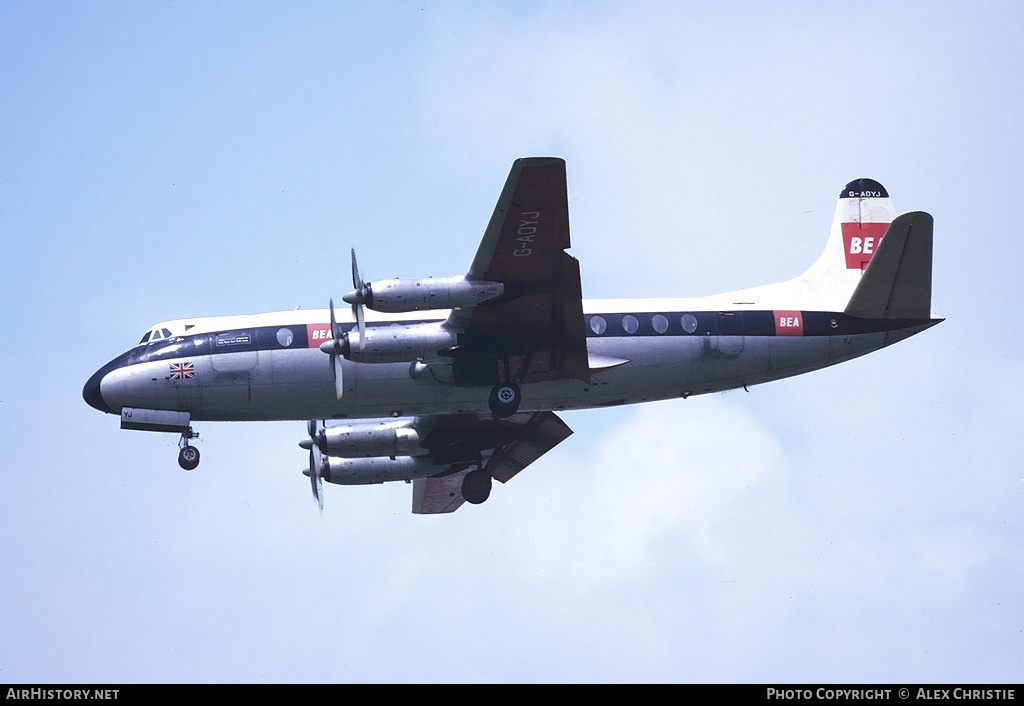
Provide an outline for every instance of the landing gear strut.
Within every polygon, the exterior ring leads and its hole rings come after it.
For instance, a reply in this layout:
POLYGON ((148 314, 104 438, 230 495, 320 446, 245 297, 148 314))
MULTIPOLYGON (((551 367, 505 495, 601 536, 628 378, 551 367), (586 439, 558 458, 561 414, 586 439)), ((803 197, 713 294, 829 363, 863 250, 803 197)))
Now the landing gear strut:
POLYGON ((194 432, 190 426, 186 431, 182 432, 179 442, 180 451, 178 457, 179 466, 186 471, 190 471, 196 468, 200 461, 200 453, 198 449, 187 442, 191 439, 198 438, 199 434, 194 432))

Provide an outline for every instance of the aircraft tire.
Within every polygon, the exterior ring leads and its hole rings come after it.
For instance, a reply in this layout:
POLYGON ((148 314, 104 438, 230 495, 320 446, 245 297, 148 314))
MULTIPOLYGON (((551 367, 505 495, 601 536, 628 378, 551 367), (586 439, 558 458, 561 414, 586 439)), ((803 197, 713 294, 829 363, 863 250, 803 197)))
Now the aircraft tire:
POLYGON ((200 452, 195 446, 187 445, 180 450, 178 458, 178 462, 181 468, 187 471, 191 471, 199 465, 200 457, 200 452))
POLYGON ((483 470, 476 470, 467 474, 463 479, 461 491, 464 499, 471 504, 480 504, 484 502, 488 499, 492 486, 492 482, 490 474, 483 470))
POLYGON ((488 402, 490 409, 495 416, 501 418, 506 418, 512 416, 518 409, 522 400, 521 390, 518 384, 514 382, 508 382, 496 385, 492 388, 488 402))

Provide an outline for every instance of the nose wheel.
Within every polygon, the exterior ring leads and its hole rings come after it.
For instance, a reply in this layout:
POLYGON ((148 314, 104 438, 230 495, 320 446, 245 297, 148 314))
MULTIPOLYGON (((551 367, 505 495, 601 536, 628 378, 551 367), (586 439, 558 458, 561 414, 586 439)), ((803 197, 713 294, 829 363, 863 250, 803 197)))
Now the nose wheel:
POLYGON ((199 437, 198 433, 195 433, 190 426, 186 431, 182 433, 179 443, 180 450, 178 456, 178 463, 181 468, 187 471, 191 471, 199 465, 200 459, 200 453, 198 449, 188 443, 190 439, 199 437))
POLYGON ((181 468, 187 471, 191 471, 198 466, 200 459, 200 451, 195 447, 190 445, 186 445, 179 451, 178 462, 181 468))

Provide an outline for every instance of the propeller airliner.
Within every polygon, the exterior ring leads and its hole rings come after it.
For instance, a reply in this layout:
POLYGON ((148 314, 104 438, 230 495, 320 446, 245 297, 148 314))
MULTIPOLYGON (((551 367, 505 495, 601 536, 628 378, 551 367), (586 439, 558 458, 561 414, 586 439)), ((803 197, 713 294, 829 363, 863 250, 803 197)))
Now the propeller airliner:
POLYGON ((852 181, 841 191, 824 251, 805 273, 789 281, 700 298, 582 300, 579 262, 565 251, 570 247, 565 162, 557 158, 516 159, 467 273, 455 277, 363 281, 352 250, 353 289, 342 297, 347 307, 234 316, 177 319, 154 324, 136 345, 97 370, 84 386, 83 397, 91 407, 120 417, 121 428, 180 434, 178 465, 190 471, 199 464, 193 421, 305 420, 309 478, 314 496, 323 510, 323 481, 343 485, 404 481, 412 483, 414 513, 444 513, 488 499, 494 478, 504 483, 573 433, 555 412, 669 399, 747 387, 833 365, 891 345, 941 322, 931 311, 932 216, 920 211, 896 216, 884 186, 869 178, 852 181))

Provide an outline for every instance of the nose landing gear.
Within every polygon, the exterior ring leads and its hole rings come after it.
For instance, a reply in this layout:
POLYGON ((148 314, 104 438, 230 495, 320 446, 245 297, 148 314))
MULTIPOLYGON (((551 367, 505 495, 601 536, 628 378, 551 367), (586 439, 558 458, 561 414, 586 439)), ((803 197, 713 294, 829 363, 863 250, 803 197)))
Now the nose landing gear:
POLYGON ((191 439, 199 438, 199 434, 193 431, 189 426, 187 430, 182 432, 179 442, 180 450, 178 456, 178 463, 181 468, 188 471, 194 470, 198 465, 200 461, 200 453, 198 449, 187 442, 191 439))
POLYGON ((180 449, 178 457, 178 462, 181 468, 187 471, 191 471, 198 466, 200 458, 200 451, 195 447, 190 445, 186 445, 180 449))

